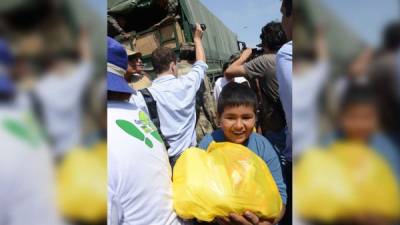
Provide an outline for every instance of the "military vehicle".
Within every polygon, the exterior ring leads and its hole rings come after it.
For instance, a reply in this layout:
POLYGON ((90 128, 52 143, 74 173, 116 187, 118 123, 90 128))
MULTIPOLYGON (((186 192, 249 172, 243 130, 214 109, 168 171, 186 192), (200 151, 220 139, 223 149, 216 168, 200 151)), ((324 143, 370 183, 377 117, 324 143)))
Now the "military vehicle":
POLYGON ((160 46, 172 48, 178 55, 180 46, 184 43, 193 42, 192 31, 192 25, 197 22, 206 25, 206 31, 203 37, 203 42, 209 68, 207 72, 212 81, 222 74, 222 64, 228 60, 231 54, 239 51, 240 45, 237 38, 237 35, 228 28, 198 0, 108 0, 108 35, 116 39, 126 46, 136 51, 140 51, 143 55, 143 59, 146 65, 145 68, 151 68, 150 58, 153 50, 160 46))

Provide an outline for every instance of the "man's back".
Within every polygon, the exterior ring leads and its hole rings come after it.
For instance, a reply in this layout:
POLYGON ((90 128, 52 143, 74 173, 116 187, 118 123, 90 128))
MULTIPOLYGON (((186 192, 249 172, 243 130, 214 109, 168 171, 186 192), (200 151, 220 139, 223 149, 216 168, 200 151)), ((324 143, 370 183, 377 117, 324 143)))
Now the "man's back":
POLYGON ((132 224, 145 225, 149 224, 168 225, 178 225, 183 224, 178 218, 174 212, 172 206, 172 193, 171 170, 167 154, 162 142, 154 133, 156 130, 144 112, 139 110, 136 106, 128 103, 120 102, 109 102, 107 107, 108 115, 108 185, 109 194, 108 197, 108 220, 110 225, 125 225, 132 224))
MULTIPOLYGON (((217 127, 216 114, 216 102, 213 96, 211 91, 212 89, 211 84, 207 76, 204 76, 204 80, 196 94, 196 133, 197 141, 200 141, 206 134, 211 132, 217 127)), ((178 76, 189 74, 192 68, 192 64, 185 61, 182 61, 177 64, 178 70, 178 76)))
POLYGON ((202 61, 197 61, 193 66, 191 72, 184 76, 177 78, 173 75, 166 75, 160 76, 153 81, 152 86, 148 88, 157 103, 157 109, 163 135, 164 135, 170 146, 168 153, 170 157, 179 156, 186 148, 196 145, 196 141, 195 124, 196 120, 195 107, 195 101, 196 93, 203 81, 204 76, 208 66, 202 61))

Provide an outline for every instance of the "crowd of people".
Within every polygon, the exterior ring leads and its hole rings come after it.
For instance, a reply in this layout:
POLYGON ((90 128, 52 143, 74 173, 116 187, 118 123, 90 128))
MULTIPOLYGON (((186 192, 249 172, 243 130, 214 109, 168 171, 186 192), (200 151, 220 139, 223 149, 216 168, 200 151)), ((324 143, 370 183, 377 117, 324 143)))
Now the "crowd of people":
POLYGON ((141 81, 150 78, 143 69, 139 53, 125 48, 118 41, 108 37, 107 42, 108 51, 107 60, 108 170, 108 216, 109 224, 191 224, 200 222, 182 220, 174 212, 172 206, 172 170, 178 159, 186 149, 195 145, 205 150, 211 142, 231 142, 245 146, 258 155, 267 165, 278 187, 284 206, 279 217, 274 220, 259 217, 249 211, 242 215, 232 214, 228 217, 216 218, 214 224, 291 224, 291 137, 292 48, 292 1, 284 0, 281 7, 282 23, 270 22, 263 27, 260 37, 261 42, 258 46, 263 50, 246 49, 238 54, 232 56, 223 69, 223 77, 216 81, 213 88, 206 74, 208 68, 206 56, 202 42, 203 31, 198 23, 193 31, 193 42, 182 46, 178 58, 173 50, 165 47, 158 47, 151 53, 151 61, 156 78, 142 86, 141 81))
MULTIPOLYGON (((60 179, 60 172, 66 160, 73 164, 80 161, 69 157, 77 152, 93 152, 94 146, 100 147, 105 154, 106 150, 105 135, 106 116, 104 106, 105 97, 104 76, 100 79, 96 79, 101 71, 96 65, 97 53, 92 47, 96 28, 87 26, 87 21, 76 24, 78 18, 65 16, 63 9, 68 6, 55 6, 47 1, 40 1, 28 5, 20 4, 1 10, 2 23, 0 27, 0 69, 1 73, 0 90, 0 116, 1 124, 7 121, 6 125, 0 127, 0 137, 2 144, 0 177, 3 183, 0 194, 4 204, 0 218, 0 224, 93 224, 106 222, 106 190, 102 196, 104 200, 95 214, 101 215, 89 222, 81 212, 72 216, 66 212, 68 207, 76 203, 76 199, 68 198, 69 193, 80 193, 71 184, 85 176, 89 184, 93 179, 83 174, 89 171, 94 171, 104 177, 103 181, 104 191, 106 188, 106 157, 103 157, 103 170, 98 170, 84 162, 86 169, 77 173, 73 172, 70 165, 67 172, 71 179, 68 181, 60 179), (32 18, 23 20, 29 22, 21 23, 19 12, 22 10, 32 18), (61 192, 64 187, 67 191, 61 192)), ((87 201, 81 197, 81 202, 87 201)))
MULTIPOLYGON (((314 24, 309 34, 308 44, 299 42, 293 69, 293 137, 293 155, 296 162, 317 146, 323 149, 335 143, 360 143, 367 146, 380 156, 388 166, 395 178, 397 186, 399 183, 400 163, 399 144, 399 121, 397 117, 392 115, 398 115, 400 102, 398 95, 398 58, 400 39, 399 33, 400 29, 399 23, 395 21, 387 24, 383 30, 380 46, 373 48, 367 45, 357 50, 352 55, 345 58, 345 63, 340 63, 339 59, 333 59, 334 43, 329 43, 333 28, 325 27, 321 24, 314 24)), ((395 224, 392 219, 374 213, 370 215, 353 215, 348 218, 340 218, 340 224, 365 224, 367 220, 373 224, 395 224)), ((310 224, 309 221, 295 218, 294 221, 301 224, 310 224)), ((367 176, 371 171, 362 170, 359 176, 367 176)), ((299 25, 302 21, 300 15, 299 25)), ((388 188, 382 185, 383 189, 388 188)))

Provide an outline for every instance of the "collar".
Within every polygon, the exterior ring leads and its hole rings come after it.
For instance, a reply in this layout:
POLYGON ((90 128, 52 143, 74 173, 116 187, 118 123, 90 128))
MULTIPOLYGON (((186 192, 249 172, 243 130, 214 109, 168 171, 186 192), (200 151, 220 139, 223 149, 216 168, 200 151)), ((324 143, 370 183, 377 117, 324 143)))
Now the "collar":
POLYGON ((171 80, 172 80, 177 78, 173 75, 171 74, 168 74, 160 76, 153 80, 153 83, 160 83, 171 80))

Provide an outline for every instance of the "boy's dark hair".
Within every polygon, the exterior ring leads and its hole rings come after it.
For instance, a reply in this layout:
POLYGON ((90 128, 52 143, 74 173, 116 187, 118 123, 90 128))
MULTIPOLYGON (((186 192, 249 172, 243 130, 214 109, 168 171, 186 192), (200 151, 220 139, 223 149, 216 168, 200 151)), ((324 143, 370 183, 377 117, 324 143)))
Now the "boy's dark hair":
POLYGON ((360 104, 370 104, 374 106, 377 106, 377 101, 375 93, 370 85, 362 84, 358 84, 352 83, 347 87, 344 93, 340 103, 340 107, 341 113, 345 112, 349 107, 360 104))
POLYGON ((254 111, 254 113, 256 113, 257 103, 256 96, 254 92, 251 88, 244 84, 240 84, 235 82, 230 82, 224 86, 219 97, 218 102, 217 110, 219 115, 222 115, 223 112, 226 106, 227 107, 248 106, 253 107, 254 111))
POLYGON ((176 56, 172 49, 164 47, 159 47, 152 52, 152 63, 154 70, 157 74, 159 74, 163 72, 168 71, 170 63, 173 62, 177 63, 176 62, 176 56))
POLYGON ((284 31, 281 23, 279 22, 269 22, 263 27, 260 36, 261 41, 262 39, 262 44, 272 51, 278 51, 281 47, 281 46, 287 42, 287 38, 284 31))
POLYGON ((286 11, 285 14, 286 17, 290 17, 292 14, 292 0, 283 0, 283 6, 284 6, 286 11))
POLYGON ((194 44, 188 43, 181 45, 179 56, 180 60, 195 61, 196 59, 196 55, 195 48, 194 44))

